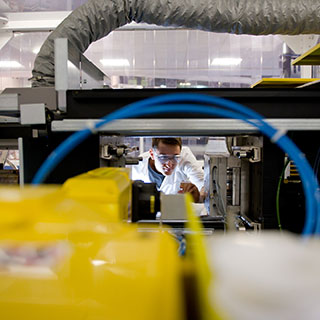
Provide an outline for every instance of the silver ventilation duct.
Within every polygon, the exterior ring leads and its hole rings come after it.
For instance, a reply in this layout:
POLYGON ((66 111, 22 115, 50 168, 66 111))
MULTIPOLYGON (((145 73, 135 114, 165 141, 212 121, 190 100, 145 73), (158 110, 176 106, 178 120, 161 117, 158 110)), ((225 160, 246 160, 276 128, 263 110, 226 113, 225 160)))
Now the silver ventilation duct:
POLYGON ((71 13, 49 36, 42 47, 34 63, 33 76, 33 86, 54 84, 54 38, 68 38, 71 43, 83 53, 91 43, 102 38, 117 28, 133 21, 166 26, 171 26, 225 33, 258 35, 277 34, 293 35, 304 34, 320 34, 320 1, 316 0, 155 0, 90 0, 71 13))

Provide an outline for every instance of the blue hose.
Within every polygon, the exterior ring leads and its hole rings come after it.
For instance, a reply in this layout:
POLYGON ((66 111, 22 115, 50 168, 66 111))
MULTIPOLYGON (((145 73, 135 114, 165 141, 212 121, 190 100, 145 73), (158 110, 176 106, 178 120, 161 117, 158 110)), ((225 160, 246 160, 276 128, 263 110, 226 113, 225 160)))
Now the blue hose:
MULTIPOLYGON (((303 232, 304 235, 312 234, 313 232, 320 233, 320 204, 318 190, 318 184, 311 168, 301 152, 289 138, 281 134, 278 135, 278 131, 265 122, 262 116, 255 112, 237 103, 217 97, 208 96, 197 94, 169 94, 155 97, 136 102, 110 114, 104 118, 94 126, 93 131, 113 120, 117 119, 137 117, 143 115, 150 115, 154 114, 175 112, 188 113, 199 113, 238 119, 244 121, 257 128, 281 147, 296 164, 299 170, 303 185, 306 198, 306 220, 303 232), (183 102, 195 102, 199 103, 212 104, 232 110, 232 111, 217 108, 206 105, 172 104, 167 103, 183 102), (164 106, 160 104, 166 103, 164 106)), ((90 135, 92 130, 88 129, 83 130, 75 133, 65 140, 48 158, 43 164, 33 179, 32 184, 40 184, 62 159, 74 148, 90 135)))

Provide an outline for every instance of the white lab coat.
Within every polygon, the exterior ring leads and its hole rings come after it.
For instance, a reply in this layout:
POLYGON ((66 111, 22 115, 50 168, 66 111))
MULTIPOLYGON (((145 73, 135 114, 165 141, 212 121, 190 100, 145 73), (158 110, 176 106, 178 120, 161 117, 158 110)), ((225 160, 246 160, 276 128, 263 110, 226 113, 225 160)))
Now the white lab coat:
MULTIPOLYGON (((199 165, 195 157, 191 151, 188 147, 182 147, 181 152, 181 159, 178 164, 174 171, 171 175, 165 177, 162 183, 159 191, 161 191, 166 194, 177 194, 180 189, 180 182, 190 182, 197 186, 200 191, 204 184, 204 174, 201 165, 199 165)), ((131 176, 132 180, 141 180, 147 183, 150 182, 148 168, 148 160, 150 156, 149 152, 146 152, 140 155, 144 159, 137 165, 132 165, 132 174, 131 176)))

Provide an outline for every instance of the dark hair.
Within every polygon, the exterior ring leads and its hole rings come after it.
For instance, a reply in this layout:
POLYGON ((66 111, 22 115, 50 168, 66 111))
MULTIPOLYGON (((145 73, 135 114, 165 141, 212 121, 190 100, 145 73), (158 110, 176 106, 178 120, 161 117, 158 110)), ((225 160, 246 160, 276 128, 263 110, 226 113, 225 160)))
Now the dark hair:
POLYGON ((181 150, 182 146, 182 142, 181 138, 152 138, 152 146, 153 148, 156 147, 156 149, 161 141, 163 144, 172 145, 178 145, 180 148, 181 150))

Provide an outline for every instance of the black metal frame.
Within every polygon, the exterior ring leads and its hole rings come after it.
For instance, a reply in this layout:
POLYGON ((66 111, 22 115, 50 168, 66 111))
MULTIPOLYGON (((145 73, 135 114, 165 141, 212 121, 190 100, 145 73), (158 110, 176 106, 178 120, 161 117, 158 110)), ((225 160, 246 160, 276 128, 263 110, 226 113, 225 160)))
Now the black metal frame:
MULTIPOLYGON (((258 112, 267 118, 320 118, 320 110, 319 106, 320 96, 320 91, 312 89, 242 89, 144 89, 140 90, 134 89, 128 89, 114 90, 110 89, 88 90, 71 90, 67 92, 67 111, 66 118, 73 119, 98 118, 102 117, 130 103, 155 96, 172 93, 198 93, 216 96, 228 99, 242 104, 258 112)), ((203 118, 204 116, 199 114, 185 115, 174 113, 166 115, 147 117, 142 118, 203 118)), ((212 116, 209 118, 216 118, 212 116)))
MULTIPOLYGON (((100 90, 75 90, 67 92, 67 113, 61 117, 77 119, 101 117, 132 102, 154 96, 171 93, 199 93, 223 97, 243 104, 269 118, 309 118, 320 119, 320 91, 313 89, 191 89, 145 89, 141 90, 127 89, 121 90, 104 89, 100 90)), ((1 124, 0 129, 1 138, 12 138, 23 137, 25 182, 29 183, 42 162, 59 143, 68 137, 70 133, 53 132, 49 131, 43 132, 41 138, 32 138, 32 126, 22 126, 15 124, 1 124)), ((278 181, 283 165, 284 152, 265 138, 262 168, 253 174, 262 174, 261 194, 257 190, 257 195, 262 197, 261 215, 257 209, 254 217, 249 217, 263 224, 265 228, 278 228, 275 213, 275 195, 278 181)), ((97 135, 90 138, 71 153, 49 176, 45 183, 62 183, 68 178, 86 171, 99 167, 99 139, 97 135)), ((304 219, 304 196, 300 185, 282 186, 280 203, 284 228, 296 232, 301 232, 304 219)), ((320 127, 318 131, 293 131, 288 134, 292 139, 305 154, 310 163, 313 164, 320 145, 320 127)), ((195 114, 191 115, 167 114, 158 118, 203 118, 203 115, 195 114)))

